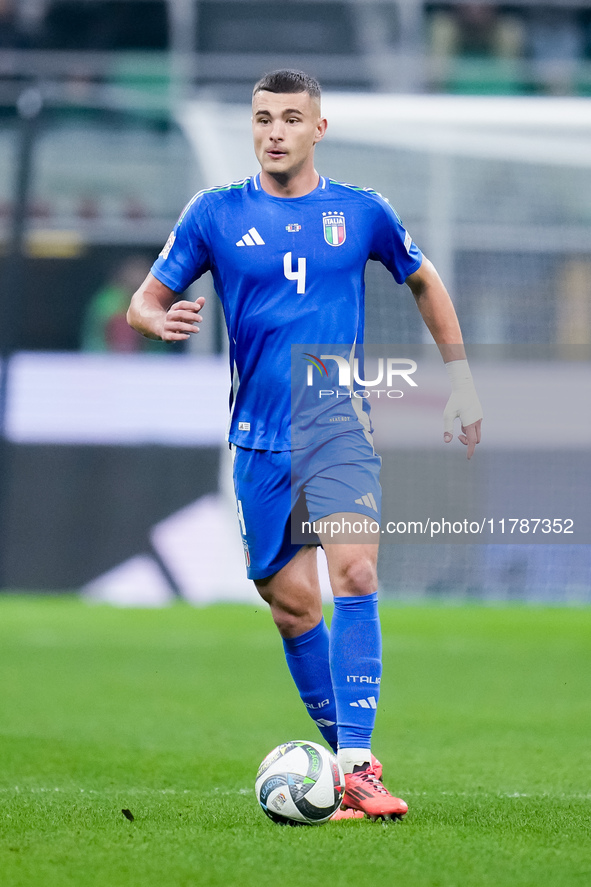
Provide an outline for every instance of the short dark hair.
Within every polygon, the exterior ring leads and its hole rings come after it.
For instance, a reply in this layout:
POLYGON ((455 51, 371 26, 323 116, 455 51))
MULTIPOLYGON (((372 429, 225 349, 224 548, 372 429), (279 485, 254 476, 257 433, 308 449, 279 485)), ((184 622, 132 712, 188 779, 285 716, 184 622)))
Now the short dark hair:
POLYGON ((253 96, 262 90, 280 94, 300 93, 305 92, 315 99, 320 100, 321 96, 321 89, 320 85, 316 79, 300 71, 287 69, 281 69, 265 74, 255 85, 253 91, 253 96))

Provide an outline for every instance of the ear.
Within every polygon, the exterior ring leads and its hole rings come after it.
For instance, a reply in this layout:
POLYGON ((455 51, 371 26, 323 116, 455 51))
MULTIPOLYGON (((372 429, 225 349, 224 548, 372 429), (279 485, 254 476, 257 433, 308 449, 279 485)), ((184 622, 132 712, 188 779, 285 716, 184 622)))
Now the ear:
POLYGON ((320 118, 316 126, 316 132, 314 140, 314 144, 315 144, 322 140, 325 136, 328 124, 326 118, 320 118))

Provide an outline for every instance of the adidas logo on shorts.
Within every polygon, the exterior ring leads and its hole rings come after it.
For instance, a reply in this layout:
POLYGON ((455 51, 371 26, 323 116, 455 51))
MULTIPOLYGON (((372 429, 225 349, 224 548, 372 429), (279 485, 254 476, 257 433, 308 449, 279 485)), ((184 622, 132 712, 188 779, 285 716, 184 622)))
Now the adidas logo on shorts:
POLYGON ((376 501, 372 493, 368 493, 357 499, 355 501, 356 504, 362 504, 378 512, 376 501))

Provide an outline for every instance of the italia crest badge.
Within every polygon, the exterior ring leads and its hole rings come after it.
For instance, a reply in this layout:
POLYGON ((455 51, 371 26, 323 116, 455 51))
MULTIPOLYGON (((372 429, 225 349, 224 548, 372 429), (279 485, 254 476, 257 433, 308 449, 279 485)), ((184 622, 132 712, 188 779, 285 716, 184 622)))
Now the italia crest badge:
POLYGON ((346 231, 345 218, 343 212, 329 212, 323 214, 324 239, 329 245, 337 247, 343 244, 346 238, 346 231))

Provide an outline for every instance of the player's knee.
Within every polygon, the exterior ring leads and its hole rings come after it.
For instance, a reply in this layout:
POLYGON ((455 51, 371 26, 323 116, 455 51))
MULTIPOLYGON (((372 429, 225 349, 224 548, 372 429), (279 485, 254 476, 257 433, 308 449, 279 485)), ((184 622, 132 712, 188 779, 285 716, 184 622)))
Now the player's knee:
POLYGON ((375 592, 378 586, 376 566, 372 559, 362 556, 355 556, 341 565, 333 585, 333 592, 338 595, 361 596, 375 592))
POLYGON ((319 622, 322 617, 322 611, 315 607, 295 607, 275 606, 271 605, 271 611, 273 619, 282 638, 293 638, 301 635, 315 627, 319 622))
POLYGON ((272 609, 272 615, 276 626, 280 634, 283 638, 292 638, 304 633, 305 629, 301 630, 302 619, 302 615, 297 613, 289 612, 282 609, 272 609))
POLYGON ((311 589, 307 594, 302 589, 298 589, 298 593, 274 593, 268 588, 257 582, 257 589, 270 608, 272 617, 278 630, 282 637, 287 638, 297 637, 316 626, 322 618, 322 607, 319 595, 315 595, 311 589))

